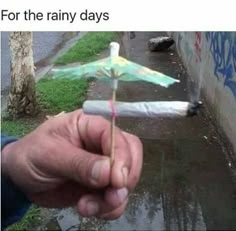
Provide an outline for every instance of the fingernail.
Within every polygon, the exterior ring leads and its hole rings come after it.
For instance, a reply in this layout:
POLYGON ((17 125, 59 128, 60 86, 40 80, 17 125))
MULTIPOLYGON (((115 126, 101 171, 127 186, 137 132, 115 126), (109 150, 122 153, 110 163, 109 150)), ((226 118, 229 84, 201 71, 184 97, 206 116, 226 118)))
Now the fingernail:
POLYGON ((99 210, 99 207, 97 203, 93 201, 88 201, 86 205, 87 211, 87 216, 93 216, 97 214, 99 210))
POLYGON ((109 160, 102 160, 95 162, 94 166, 93 166, 91 175, 93 179, 93 180, 98 181, 102 170, 104 168, 105 170, 105 167, 109 165, 109 160))
POLYGON ((127 167, 123 167, 122 170, 123 178, 124 186, 127 186, 128 182, 128 171, 127 167))
POLYGON ((118 190, 117 189, 117 194, 120 201, 122 204, 124 202, 128 195, 128 191, 127 188, 122 188, 118 190))

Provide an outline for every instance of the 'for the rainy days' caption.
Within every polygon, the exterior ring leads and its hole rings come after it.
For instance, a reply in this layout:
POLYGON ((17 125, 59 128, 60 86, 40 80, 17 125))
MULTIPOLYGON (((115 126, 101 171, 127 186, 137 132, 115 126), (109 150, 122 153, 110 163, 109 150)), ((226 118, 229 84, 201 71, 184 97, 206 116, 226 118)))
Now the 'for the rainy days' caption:
POLYGON ((21 20, 28 21, 44 21, 42 20, 51 21, 64 21, 69 23, 73 23, 77 20, 84 21, 93 21, 91 22, 99 23, 103 21, 107 21, 111 18, 108 12, 96 12, 90 11, 86 9, 80 12, 76 11, 72 12, 68 12, 60 10, 52 12, 36 12, 29 9, 21 12, 17 11, 16 12, 10 11, 6 9, 2 9, 1 12, 1 16, 0 14, 1 21, 17 21, 21 20))

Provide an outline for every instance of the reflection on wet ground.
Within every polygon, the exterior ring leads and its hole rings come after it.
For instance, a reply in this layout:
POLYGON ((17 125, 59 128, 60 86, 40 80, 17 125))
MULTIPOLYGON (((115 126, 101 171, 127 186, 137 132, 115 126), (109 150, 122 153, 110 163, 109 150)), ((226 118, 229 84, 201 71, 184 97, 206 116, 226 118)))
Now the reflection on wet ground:
POLYGON ((143 140, 145 153, 144 156, 144 166, 141 180, 135 191, 132 195, 125 213, 122 217, 117 220, 109 222, 101 221, 93 219, 82 222, 80 226, 80 230, 98 230, 196 230, 207 230, 211 229, 218 230, 229 230, 236 229, 236 202, 233 196, 235 188, 229 171, 223 157, 219 151, 217 146, 212 147, 207 153, 203 150, 208 149, 208 144, 199 143, 193 140, 143 140))

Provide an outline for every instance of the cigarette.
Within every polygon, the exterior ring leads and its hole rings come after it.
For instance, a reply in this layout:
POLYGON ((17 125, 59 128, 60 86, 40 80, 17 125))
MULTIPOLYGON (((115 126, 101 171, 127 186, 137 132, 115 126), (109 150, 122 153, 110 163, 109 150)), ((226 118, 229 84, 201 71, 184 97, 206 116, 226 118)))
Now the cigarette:
POLYGON ((188 117, 192 116, 197 115, 200 108, 202 104, 199 100, 199 102, 194 102, 194 103, 182 101, 168 101, 146 102, 120 102, 118 101, 111 105, 111 101, 95 100, 89 100, 84 102, 83 106, 83 110, 85 114, 99 115, 106 116, 110 116, 114 115, 118 117, 143 117, 147 118, 176 117, 188 117))

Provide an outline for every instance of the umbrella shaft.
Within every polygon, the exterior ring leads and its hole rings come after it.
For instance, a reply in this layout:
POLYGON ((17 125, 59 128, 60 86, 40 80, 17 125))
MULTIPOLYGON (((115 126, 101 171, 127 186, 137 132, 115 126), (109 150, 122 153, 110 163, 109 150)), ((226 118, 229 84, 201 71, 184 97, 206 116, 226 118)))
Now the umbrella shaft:
POLYGON ((115 157, 115 152, 114 154, 115 148, 115 122, 116 112, 114 111, 116 98, 116 90, 113 90, 112 93, 112 100, 111 105, 112 103, 111 107, 113 108, 112 111, 113 109, 112 115, 111 130, 111 158, 110 156, 111 160, 111 166, 113 162, 115 157))

